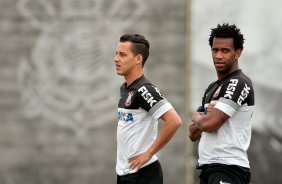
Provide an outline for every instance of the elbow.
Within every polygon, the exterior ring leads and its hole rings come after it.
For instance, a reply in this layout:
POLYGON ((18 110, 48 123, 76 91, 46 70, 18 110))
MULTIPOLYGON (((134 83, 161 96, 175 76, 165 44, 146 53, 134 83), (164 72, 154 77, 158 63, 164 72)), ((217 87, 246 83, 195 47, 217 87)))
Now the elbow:
POLYGON ((210 133, 215 132, 217 130, 215 129, 206 129, 205 132, 210 133))
POLYGON ((193 133, 190 132, 189 135, 189 137, 192 142, 198 141, 201 137, 202 132, 200 131, 193 133))
POLYGON ((162 116, 162 119, 165 123, 167 127, 168 125, 171 130, 176 130, 180 127, 182 123, 181 119, 177 113, 175 112, 177 111, 169 111, 169 112, 162 116))
POLYGON ((182 124, 182 121, 180 120, 176 122, 176 125, 178 129, 182 124))
POLYGON ((182 122, 180 118, 181 117, 177 118, 178 119, 174 121, 176 122, 174 123, 177 129, 182 125, 182 122))
POLYGON ((181 121, 174 121, 173 125, 174 126, 170 127, 176 131, 178 130, 178 129, 181 125, 182 124, 181 121))
POLYGON ((180 117, 178 115, 172 119, 171 120, 173 126, 177 129, 181 126, 182 122, 180 117))
POLYGON ((193 142, 195 142, 199 140, 200 139, 189 135, 190 140, 193 142))
POLYGON ((173 122, 170 127, 170 128, 174 133, 178 130, 182 123, 181 120, 177 120, 173 121, 173 122))

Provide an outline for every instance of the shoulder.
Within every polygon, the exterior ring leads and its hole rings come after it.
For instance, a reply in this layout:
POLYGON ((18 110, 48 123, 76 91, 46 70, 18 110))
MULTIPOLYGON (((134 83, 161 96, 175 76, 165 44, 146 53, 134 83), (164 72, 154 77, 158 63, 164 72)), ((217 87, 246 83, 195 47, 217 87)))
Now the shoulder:
POLYGON ((137 92, 142 94, 145 93, 150 92, 154 92, 156 88, 145 76, 142 76, 138 81, 136 84, 135 88, 137 89, 137 92))
POLYGON ((147 80, 142 80, 144 81, 140 81, 139 85, 138 83, 137 93, 139 97, 138 98, 140 99, 139 102, 144 105, 142 105, 143 108, 148 110, 151 108, 160 101, 166 98, 161 94, 161 93, 159 89, 149 81, 147 80))
POLYGON ((252 82, 249 77, 248 77, 242 73, 238 75, 231 76, 224 80, 222 85, 221 88, 220 97, 224 97, 225 99, 229 99, 235 102, 241 106, 244 103, 253 104, 254 102, 254 92, 252 82))
POLYGON ((234 76, 224 80, 222 86, 228 87, 226 88, 229 89, 234 89, 234 90, 238 88, 242 88, 246 87, 252 89, 253 87, 252 82, 249 77, 248 77, 245 75, 242 75, 238 76, 234 76))
POLYGON ((231 87, 242 86, 244 87, 246 85, 252 88, 252 83, 251 79, 240 70, 239 70, 237 71, 236 71, 231 75, 225 79, 223 79, 223 86, 225 85, 231 87))
POLYGON ((231 75, 230 79, 238 79, 240 81, 247 83, 252 84, 252 82, 250 78, 244 73, 240 70, 238 71, 233 75, 231 75))
POLYGON ((137 92, 138 93, 146 100, 148 99, 146 98, 152 97, 158 99, 163 99, 164 97, 161 93, 159 89, 152 84, 143 84, 138 87, 137 92))

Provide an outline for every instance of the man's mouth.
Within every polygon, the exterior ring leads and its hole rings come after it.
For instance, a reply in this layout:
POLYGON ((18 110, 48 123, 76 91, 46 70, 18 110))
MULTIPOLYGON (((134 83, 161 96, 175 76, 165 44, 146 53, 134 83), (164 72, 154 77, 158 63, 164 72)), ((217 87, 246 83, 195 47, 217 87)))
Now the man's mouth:
POLYGON ((223 62, 216 62, 213 64, 217 67, 222 67, 226 64, 223 62))

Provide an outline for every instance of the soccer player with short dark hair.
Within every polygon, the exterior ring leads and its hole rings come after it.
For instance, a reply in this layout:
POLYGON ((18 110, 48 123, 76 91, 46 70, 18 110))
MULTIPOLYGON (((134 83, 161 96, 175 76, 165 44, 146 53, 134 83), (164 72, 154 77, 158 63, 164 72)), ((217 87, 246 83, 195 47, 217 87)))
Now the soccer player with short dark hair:
POLYGON ((116 54, 114 58, 117 74, 123 76, 125 80, 120 89, 120 98, 118 106, 117 143, 117 161, 116 165, 117 179, 117 184, 163 184, 163 178, 162 169, 157 157, 156 153, 164 147, 173 136, 181 124, 181 120, 179 116, 172 106, 160 92, 160 90, 156 87, 144 76, 143 67, 149 55, 149 43, 144 36, 137 34, 125 34, 121 36, 116 49, 116 54), (157 132, 158 128, 158 119, 161 118, 164 123, 158 136, 157 132))

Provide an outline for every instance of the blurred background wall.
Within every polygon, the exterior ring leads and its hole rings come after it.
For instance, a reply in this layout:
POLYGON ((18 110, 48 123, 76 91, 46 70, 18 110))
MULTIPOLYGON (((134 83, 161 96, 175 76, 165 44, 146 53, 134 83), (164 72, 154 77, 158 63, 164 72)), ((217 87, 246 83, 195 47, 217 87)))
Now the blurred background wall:
POLYGON ((256 93, 256 106, 253 122, 253 137, 249 153, 253 172, 252 184, 281 183, 282 179, 280 173, 282 166, 280 156, 282 151, 281 122, 281 96, 282 86, 280 80, 282 64, 279 49, 282 44, 280 25, 281 15, 279 8, 282 3, 272 0, 266 2, 257 0, 226 2, 222 0, 217 0, 210 2, 199 0, 195 1, 183 0, 176 1, 162 0, 149 1, 125 0, 0 0, 0 7, 0 156, 0 184, 114 184, 116 179, 115 168, 116 146, 117 103, 119 96, 119 87, 123 81, 122 77, 116 76, 113 61, 116 45, 121 34, 128 32, 138 32, 145 35, 151 42, 151 54, 145 68, 145 73, 175 107, 184 122, 174 138, 159 154, 163 167, 166 184, 188 184, 197 183, 197 172, 195 168, 197 157, 197 145, 186 141, 186 122, 190 120, 189 116, 200 103, 201 96, 209 83, 216 79, 207 41, 211 28, 222 22, 236 23, 245 35, 246 43, 239 65, 253 80, 256 93))

